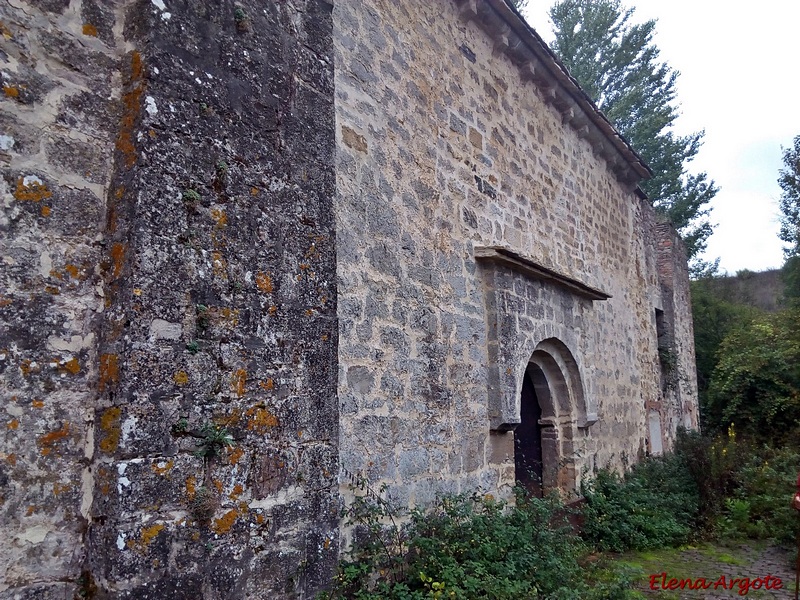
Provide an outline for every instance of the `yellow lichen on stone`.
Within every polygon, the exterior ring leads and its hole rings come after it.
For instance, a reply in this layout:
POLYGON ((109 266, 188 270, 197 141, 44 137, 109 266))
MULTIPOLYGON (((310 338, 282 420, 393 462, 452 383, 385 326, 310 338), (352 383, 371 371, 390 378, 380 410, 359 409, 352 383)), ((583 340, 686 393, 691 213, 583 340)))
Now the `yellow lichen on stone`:
POLYGON ((221 252, 217 251, 212 251, 212 269, 214 274, 218 277, 225 279, 227 278, 227 267, 226 262, 221 252))
MULTIPOLYGON (((16 188, 12 195, 19 201, 27 201, 38 202, 44 199, 52 197, 52 192, 41 182, 32 180, 26 183, 25 178, 19 177, 16 183, 16 188)), ((4 88, 6 91, 8 88, 4 88)))
POLYGON ((244 489, 242 485, 240 484, 236 484, 233 489, 229 495, 230 500, 237 500, 239 496, 243 493, 244 489))
POLYGON ((152 469, 154 473, 161 476, 165 476, 174 466, 174 460, 170 460, 166 462, 162 461, 152 464, 152 469))
POLYGON ((105 437, 100 441, 99 445, 102 450, 107 453, 114 452, 118 447, 121 434, 120 426, 121 408, 117 407, 110 407, 103 414, 100 421, 100 428, 105 437))
POLYGON ((109 384, 115 384, 119 382, 118 356, 115 354, 104 354, 100 356, 99 377, 99 391, 103 392, 109 384))
POLYGON ((264 293, 273 293, 273 286, 271 278, 269 274, 261 272, 255 273, 255 279, 256 285, 259 290, 264 293))
POLYGON ((163 524, 154 524, 153 526, 147 527, 142 530, 139 544, 141 549, 145 550, 158 535, 166 526, 163 524))
POLYGON ((57 496, 63 493, 70 491, 72 487, 68 484, 55 483, 53 486, 53 495, 57 496))
POLYGON ((44 456, 49 455, 52 451, 55 444, 69 435, 70 428, 69 427, 69 423, 64 422, 61 428, 43 435, 37 440, 41 448, 41 454, 44 456))
POLYGON ((241 421, 242 417, 242 410, 239 408, 233 408, 230 413, 226 415, 222 415, 214 417, 213 422, 220 427, 230 427, 235 426, 241 421))
POLYGON ((229 464, 234 465, 238 463, 241 458, 244 454, 244 450, 239 446, 237 446, 229 449, 229 454, 228 461, 229 459, 229 464))
POLYGON ((61 366, 60 369, 68 372, 73 375, 77 375, 81 369, 78 359, 74 357, 68 361, 61 366))
POLYGON ((93 37, 97 37, 98 33, 96 26, 92 24, 87 23, 82 26, 82 34, 93 37))
POLYGON ((125 165, 129 168, 135 165, 137 158, 137 152, 134 144, 135 128, 138 121, 142 102, 141 101, 144 90, 144 66, 141 55, 138 51, 132 51, 131 56, 131 65, 130 88, 122 97, 124 107, 117 140, 115 146, 125 159, 125 165))
POLYGON ((196 479, 193 475, 186 478, 186 484, 185 484, 187 496, 189 500, 193 500, 195 496, 196 492, 196 479))
POLYGON ((217 228, 224 228, 227 224, 227 216, 224 210, 220 209, 211 209, 211 215, 215 222, 217 228))
POLYGON ((239 515, 239 509, 232 509, 220 518, 214 520, 213 529, 215 533, 220 534, 228 533, 236 521, 239 515))
POLYGON ((247 373, 245 369, 238 369, 233 375, 231 381, 231 390, 239 397, 244 396, 246 389, 246 381, 247 373))
POLYGON ((247 426, 247 430, 253 430, 259 433, 264 433, 269 429, 278 426, 278 421, 277 417, 264 408, 260 407, 253 407, 246 412, 246 414, 249 418, 247 426))
POLYGON ((121 273, 124 265, 125 245, 121 243, 116 243, 112 245, 111 252, 111 256, 113 263, 113 268, 112 277, 117 278, 121 273))
POLYGON ((188 374, 183 370, 175 372, 173 376, 173 380, 176 385, 182 386, 187 384, 189 380, 188 374))

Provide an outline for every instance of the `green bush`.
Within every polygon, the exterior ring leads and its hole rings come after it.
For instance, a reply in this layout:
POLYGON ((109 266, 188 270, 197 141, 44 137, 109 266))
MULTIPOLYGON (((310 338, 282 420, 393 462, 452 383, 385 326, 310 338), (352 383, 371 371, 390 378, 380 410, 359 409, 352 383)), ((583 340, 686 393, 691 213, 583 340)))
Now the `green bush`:
POLYGON ((794 543, 800 530, 800 514, 790 506, 794 492, 798 469, 800 468, 800 452, 793 448, 774 449, 767 446, 759 448, 745 461, 736 475, 737 481, 737 488, 726 505, 726 509, 720 522, 721 533, 728 537, 744 537, 766 539, 770 538, 782 543, 794 543), (748 514, 743 514, 746 506, 748 514))
POLYGON ((721 431, 730 424, 735 424, 737 431, 754 439, 780 444, 796 439, 800 420, 800 310, 793 309, 757 318, 744 327, 731 331, 719 347, 717 364, 712 376, 708 392, 708 414, 717 419, 717 426, 721 431))
POLYGON ((738 472, 749 458, 751 450, 749 444, 741 439, 737 440, 734 430, 731 426, 726 434, 714 437, 705 436, 696 431, 687 431, 679 429, 675 447, 675 455, 685 464, 698 492, 699 510, 697 517, 698 525, 706 532, 712 532, 715 523, 725 507, 725 500, 733 495, 738 486, 738 472))
POLYGON ((340 566, 333 589, 321 597, 330 599, 385 600, 418 600, 431 598, 471 600, 486 599, 622 600, 630 597, 631 574, 618 569, 596 564, 581 564, 587 548, 555 515, 564 513, 563 506, 554 500, 540 500, 519 494, 514 505, 498 502, 490 497, 460 496, 444 498, 428 511, 413 510, 404 526, 397 526, 396 521, 387 523, 387 504, 377 497, 356 502, 357 543, 340 566), (363 510, 371 504, 374 508, 370 518, 363 510))
POLYGON ((699 491, 686 462, 681 455, 669 454, 662 457, 648 458, 623 477, 609 470, 601 470, 593 481, 583 481, 582 492, 585 498, 583 537, 597 549, 621 552, 631 549, 640 550, 682 544, 689 540, 695 528, 699 511, 699 491))

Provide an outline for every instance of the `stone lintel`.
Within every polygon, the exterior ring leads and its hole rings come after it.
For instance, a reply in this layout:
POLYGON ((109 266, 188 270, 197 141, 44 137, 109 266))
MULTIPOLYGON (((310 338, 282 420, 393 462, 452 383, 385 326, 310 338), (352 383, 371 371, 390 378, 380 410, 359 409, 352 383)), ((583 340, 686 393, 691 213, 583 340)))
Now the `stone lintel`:
POLYGON ((555 284, 568 289, 577 296, 591 300, 608 300, 611 295, 543 266, 504 247, 493 246, 487 247, 477 245, 474 249, 474 255, 476 259, 497 262, 505 265, 532 279, 550 281, 555 284))

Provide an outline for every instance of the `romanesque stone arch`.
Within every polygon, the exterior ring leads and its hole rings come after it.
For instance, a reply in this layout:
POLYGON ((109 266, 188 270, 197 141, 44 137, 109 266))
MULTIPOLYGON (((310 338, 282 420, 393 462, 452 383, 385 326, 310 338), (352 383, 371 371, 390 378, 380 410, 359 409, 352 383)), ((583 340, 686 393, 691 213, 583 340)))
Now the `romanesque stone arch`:
POLYGON ((518 479, 536 495, 555 489, 570 492, 576 487, 576 471, 574 466, 575 440, 578 428, 590 424, 580 372, 578 365, 568 347, 556 338, 548 338, 536 345, 526 364, 521 365, 519 400, 519 424, 515 430, 515 472, 518 479))

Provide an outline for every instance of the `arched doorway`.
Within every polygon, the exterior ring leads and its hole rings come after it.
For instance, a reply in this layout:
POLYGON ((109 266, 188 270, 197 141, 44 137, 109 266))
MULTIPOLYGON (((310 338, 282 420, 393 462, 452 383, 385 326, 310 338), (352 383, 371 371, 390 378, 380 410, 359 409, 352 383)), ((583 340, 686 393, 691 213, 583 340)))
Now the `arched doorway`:
POLYGON ((541 426, 539 422, 542 412, 529 368, 525 372, 522 386, 520 408, 521 421, 514 431, 515 480, 532 495, 536 497, 543 497, 543 464, 541 426))
POLYGON ((556 338, 548 338, 537 345, 524 368, 520 390, 519 423, 514 430, 515 466, 515 479, 534 496, 541 496, 555 490, 568 494, 577 488, 574 441, 578 428, 587 427, 597 418, 592 414, 587 414, 583 390, 578 367, 569 349, 556 338))

